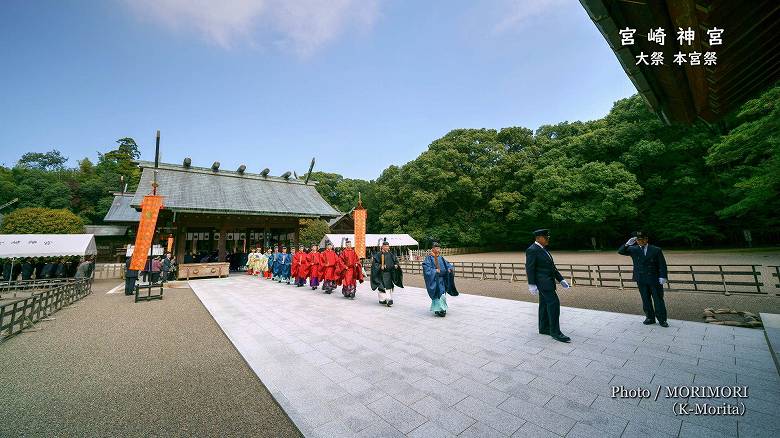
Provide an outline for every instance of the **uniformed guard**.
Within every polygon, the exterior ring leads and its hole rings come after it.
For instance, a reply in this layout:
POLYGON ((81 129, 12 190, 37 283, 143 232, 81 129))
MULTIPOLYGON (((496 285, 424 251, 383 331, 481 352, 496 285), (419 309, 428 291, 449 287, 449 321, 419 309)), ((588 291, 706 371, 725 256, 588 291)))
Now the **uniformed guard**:
POLYGON ((571 287, 557 269, 550 253, 546 248, 550 240, 550 233, 548 229, 538 229, 533 232, 535 240, 526 251, 526 270, 530 294, 539 295, 538 327, 540 334, 546 334, 561 342, 569 342, 570 338, 561 332, 559 323, 560 309, 560 302, 556 292, 556 282, 560 282, 565 290, 571 287))
POLYGON ((619 248, 618 253, 632 258, 633 264, 633 280, 637 283, 642 301, 644 311, 646 318, 643 323, 647 325, 655 323, 656 317, 661 327, 668 327, 666 307, 663 296, 663 286, 668 279, 667 265, 661 248, 649 244, 648 234, 638 230, 626 243, 619 248))

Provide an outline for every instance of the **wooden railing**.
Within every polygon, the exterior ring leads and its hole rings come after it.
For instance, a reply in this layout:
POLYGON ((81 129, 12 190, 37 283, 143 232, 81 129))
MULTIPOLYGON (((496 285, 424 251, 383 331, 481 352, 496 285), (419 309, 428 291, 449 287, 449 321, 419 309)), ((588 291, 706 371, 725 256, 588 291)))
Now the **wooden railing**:
MULTIPOLYGON (((667 290, 712 293, 766 295, 773 289, 780 288, 780 285, 765 286, 762 277, 762 265, 668 265, 668 281, 665 287, 667 290)), ((572 281, 573 285, 602 287, 627 288, 637 288, 636 284, 632 279, 633 265, 577 264, 557 264, 558 269, 564 277, 572 281)), ((527 282, 525 265, 521 263, 471 262, 457 261, 452 263, 456 277, 485 280, 501 280, 513 282, 527 282)), ((402 261, 401 266, 405 274, 422 274, 421 262, 402 261)), ((774 277, 780 278, 780 267, 775 267, 774 277)), ((370 273, 370 258, 365 263, 366 272, 370 273)))
POLYGON ((125 267, 125 263, 96 263, 94 273, 93 275, 94 279, 119 279, 124 278, 125 267))
MULTIPOLYGON (((484 248, 474 247, 454 247, 452 248, 441 248, 441 254, 445 256, 467 254, 475 253, 484 252, 484 248)), ((431 252, 427 249, 420 249, 418 250, 409 250, 409 255, 421 260, 431 252)))
POLYGON ((780 295, 780 266, 767 266, 772 270, 771 274, 772 280, 774 283, 775 281, 774 286, 777 290, 778 288, 778 295, 780 295))
POLYGON ((14 298, 21 294, 22 295, 26 296, 38 291, 54 288, 80 280, 72 277, 67 278, 58 278, 34 280, 23 280, 7 282, 8 281, 0 282, 0 298, 14 298))
POLYGON ((91 293, 91 280, 83 279, 63 279, 68 281, 56 281, 48 288, 39 285, 39 289, 26 298, 11 299, 4 303, 0 301, 0 342, 5 339, 33 326, 38 322, 46 318, 60 309, 77 301, 91 293))

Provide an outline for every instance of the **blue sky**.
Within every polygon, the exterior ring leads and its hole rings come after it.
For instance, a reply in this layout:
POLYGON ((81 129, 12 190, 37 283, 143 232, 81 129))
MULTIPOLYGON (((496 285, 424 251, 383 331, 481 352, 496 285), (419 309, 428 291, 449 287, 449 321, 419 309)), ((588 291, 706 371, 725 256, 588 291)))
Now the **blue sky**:
POLYGON ((287 170, 305 171, 312 156, 317 157, 317 169, 356 178, 375 179, 385 167, 414 159, 434 140, 454 128, 537 127, 542 124, 603 117, 614 101, 636 92, 607 45, 577 0, 104 0, 50 1, 3 0, 0 4, 0 140, 1 162, 11 166, 24 152, 57 149, 74 161, 110 149, 118 138, 131 136, 140 144, 144 159, 153 159, 155 129, 162 130, 162 161, 178 163, 189 155, 194 165, 207 166, 217 159, 229 170, 244 162, 254 172, 268 166, 276 176, 287 170))

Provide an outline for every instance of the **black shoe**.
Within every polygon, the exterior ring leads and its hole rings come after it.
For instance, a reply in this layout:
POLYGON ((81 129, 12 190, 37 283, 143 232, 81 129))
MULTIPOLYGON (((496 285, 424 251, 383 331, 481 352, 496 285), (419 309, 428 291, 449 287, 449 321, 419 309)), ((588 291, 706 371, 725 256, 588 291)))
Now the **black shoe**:
POLYGON ((442 311, 441 314, 442 317, 446 317, 446 311, 442 311))
POLYGON ((568 343, 570 342, 570 338, 569 337, 562 334, 560 334, 556 336, 552 336, 553 338, 554 339, 560 342, 568 343))
POLYGON ((380 299, 379 304, 384 305, 388 304, 387 303, 385 300, 381 300, 380 299))
POLYGON ((436 311, 434 312, 435 316, 439 317, 443 317, 444 316, 443 312, 439 311, 436 311))
POLYGON ((660 321, 659 324, 661 327, 667 327, 669 326, 667 322, 665 321, 660 321))
POLYGON ((655 320, 653 319, 648 318, 643 321, 644 326, 645 325, 650 325, 655 323, 655 320))
POLYGON ((393 305, 393 301, 392 299, 388 301, 388 305, 390 306, 393 305))

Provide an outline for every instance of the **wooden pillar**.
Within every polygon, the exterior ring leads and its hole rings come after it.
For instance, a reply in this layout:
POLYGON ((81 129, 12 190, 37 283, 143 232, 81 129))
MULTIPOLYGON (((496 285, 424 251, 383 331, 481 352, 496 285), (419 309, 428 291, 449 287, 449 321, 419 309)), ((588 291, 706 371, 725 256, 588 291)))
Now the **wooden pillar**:
POLYGON ((226 254, 226 238, 227 228, 224 224, 220 227, 218 245, 218 258, 220 262, 224 261, 226 254))
POLYGON ((183 264, 185 251, 186 251, 186 245, 187 227, 177 227, 176 240, 175 244, 176 250, 175 249, 176 256, 176 260, 179 265, 183 264))

